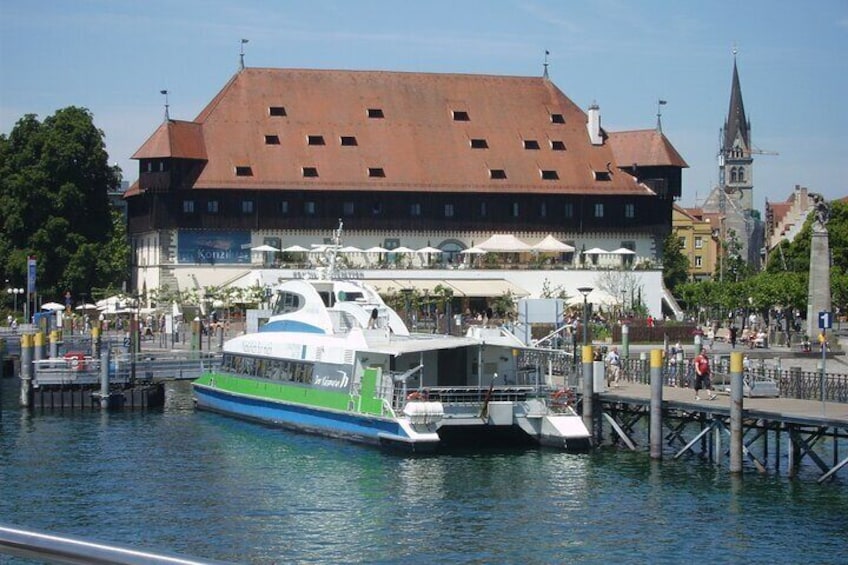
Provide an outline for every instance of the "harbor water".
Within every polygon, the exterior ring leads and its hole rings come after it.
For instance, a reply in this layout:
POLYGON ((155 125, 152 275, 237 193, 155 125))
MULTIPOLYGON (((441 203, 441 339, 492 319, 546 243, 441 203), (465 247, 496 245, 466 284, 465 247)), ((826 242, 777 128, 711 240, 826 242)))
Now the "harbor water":
MULTIPOLYGON (((814 473, 795 479, 747 472, 737 479, 692 457, 652 462, 646 453, 606 447, 587 454, 568 454, 546 449, 468 451, 419 456, 395 454, 335 440, 294 433, 193 410, 188 382, 169 383, 163 410, 114 412, 78 411, 25 413, 17 405, 17 379, 2 379, 2 418, 0 422, 0 523, 198 558, 253 564, 288 563, 683 563, 848 563, 848 481, 843 476, 819 486, 814 473)), ((0 555, 0 563, 33 563, 27 560, 0 555)))

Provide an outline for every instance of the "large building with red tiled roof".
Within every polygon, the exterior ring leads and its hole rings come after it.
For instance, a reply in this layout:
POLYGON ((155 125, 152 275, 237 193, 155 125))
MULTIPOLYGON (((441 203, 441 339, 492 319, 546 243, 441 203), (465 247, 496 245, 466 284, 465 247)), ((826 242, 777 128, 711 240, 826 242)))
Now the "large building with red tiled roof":
POLYGON ((670 232, 672 203, 680 195, 685 162, 659 129, 609 133, 601 126, 598 106, 583 111, 546 77, 324 70, 248 68, 238 71, 192 122, 166 119, 132 157, 140 162, 139 179, 127 193, 129 229, 134 251, 135 287, 185 286, 185 268, 212 284, 224 284, 224 267, 243 268, 264 260, 251 256, 250 248, 266 243, 281 247, 319 242, 343 219, 346 242, 361 246, 435 246, 444 251, 446 259, 495 233, 511 233, 530 244, 550 234, 578 250, 562 258, 571 268, 586 262, 580 251, 596 247, 633 250, 638 260, 658 263, 664 237, 670 232))

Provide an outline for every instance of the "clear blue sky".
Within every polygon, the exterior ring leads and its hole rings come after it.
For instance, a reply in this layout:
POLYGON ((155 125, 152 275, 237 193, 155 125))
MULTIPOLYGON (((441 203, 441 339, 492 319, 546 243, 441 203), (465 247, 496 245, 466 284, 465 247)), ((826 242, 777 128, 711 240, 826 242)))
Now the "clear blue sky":
POLYGON ((540 76, 545 50, 550 51, 550 79, 584 110, 595 100, 600 105, 603 126, 612 131, 655 127, 658 98, 663 100, 663 130, 691 167, 684 172, 684 206, 700 204, 717 180, 716 155, 720 130, 728 111, 734 44, 738 49, 737 59, 744 101, 755 147, 781 154, 754 157, 755 206, 762 211, 764 200, 784 201, 797 183, 835 199, 848 193, 848 0, 706 1, 702 2, 538 0, 448 1, 311 0, 299 2, 279 0, 80 0, 76 1, 0 0, 0 132, 9 133, 18 119, 29 112, 44 118, 71 104, 88 108, 105 137, 111 161, 120 165, 127 180, 137 179, 137 163, 129 158, 163 120, 163 89, 168 89, 171 118, 192 120, 237 70, 240 40, 246 37, 246 66, 263 67, 415 71, 540 76))

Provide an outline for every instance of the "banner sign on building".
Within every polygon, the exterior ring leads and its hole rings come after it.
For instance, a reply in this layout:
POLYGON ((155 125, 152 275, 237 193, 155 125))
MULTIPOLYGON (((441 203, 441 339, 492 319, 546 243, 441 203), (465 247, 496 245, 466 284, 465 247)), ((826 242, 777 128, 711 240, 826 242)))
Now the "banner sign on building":
POLYGON ((250 231, 237 231, 205 232, 180 230, 178 234, 178 263, 211 264, 247 264, 251 262, 250 231))

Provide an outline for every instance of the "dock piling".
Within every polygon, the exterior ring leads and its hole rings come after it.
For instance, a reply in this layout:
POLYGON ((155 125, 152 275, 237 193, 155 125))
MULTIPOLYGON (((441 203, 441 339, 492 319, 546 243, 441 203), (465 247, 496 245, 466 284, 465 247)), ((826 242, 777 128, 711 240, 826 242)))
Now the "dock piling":
POLYGON ((108 408, 109 402, 109 361, 110 353, 108 347, 103 353, 101 357, 100 368, 100 402, 101 408, 105 409, 108 408))
POLYGON ((582 412, 583 422, 590 434, 590 437, 595 438, 595 429, 593 415, 594 389, 594 385, 593 364, 594 360, 593 349, 591 345, 584 345, 582 349, 583 379, 583 391, 582 412))
POLYGON ((20 377, 21 381, 20 394, 20 406, 27 408, 31 406, 32 394, 33 362, 33 337, 29 334, 23 334, 21 337, 21 356, 20 377))
POLYGON ((742 426, 743 404, 743 352, 732 352, 730 359, 730 439, 730 454, 729 471, 733 474, 741 473, 743 464, 743 439, 742 426))
POLYGON ((662 459, 662 401, 663 397, 662 390, 663 385, 662 376, 662 350, 651 350, 650 363, 650 387, 651 387, 649 436, 650 446, 650 457, 653 459, 662 459))

